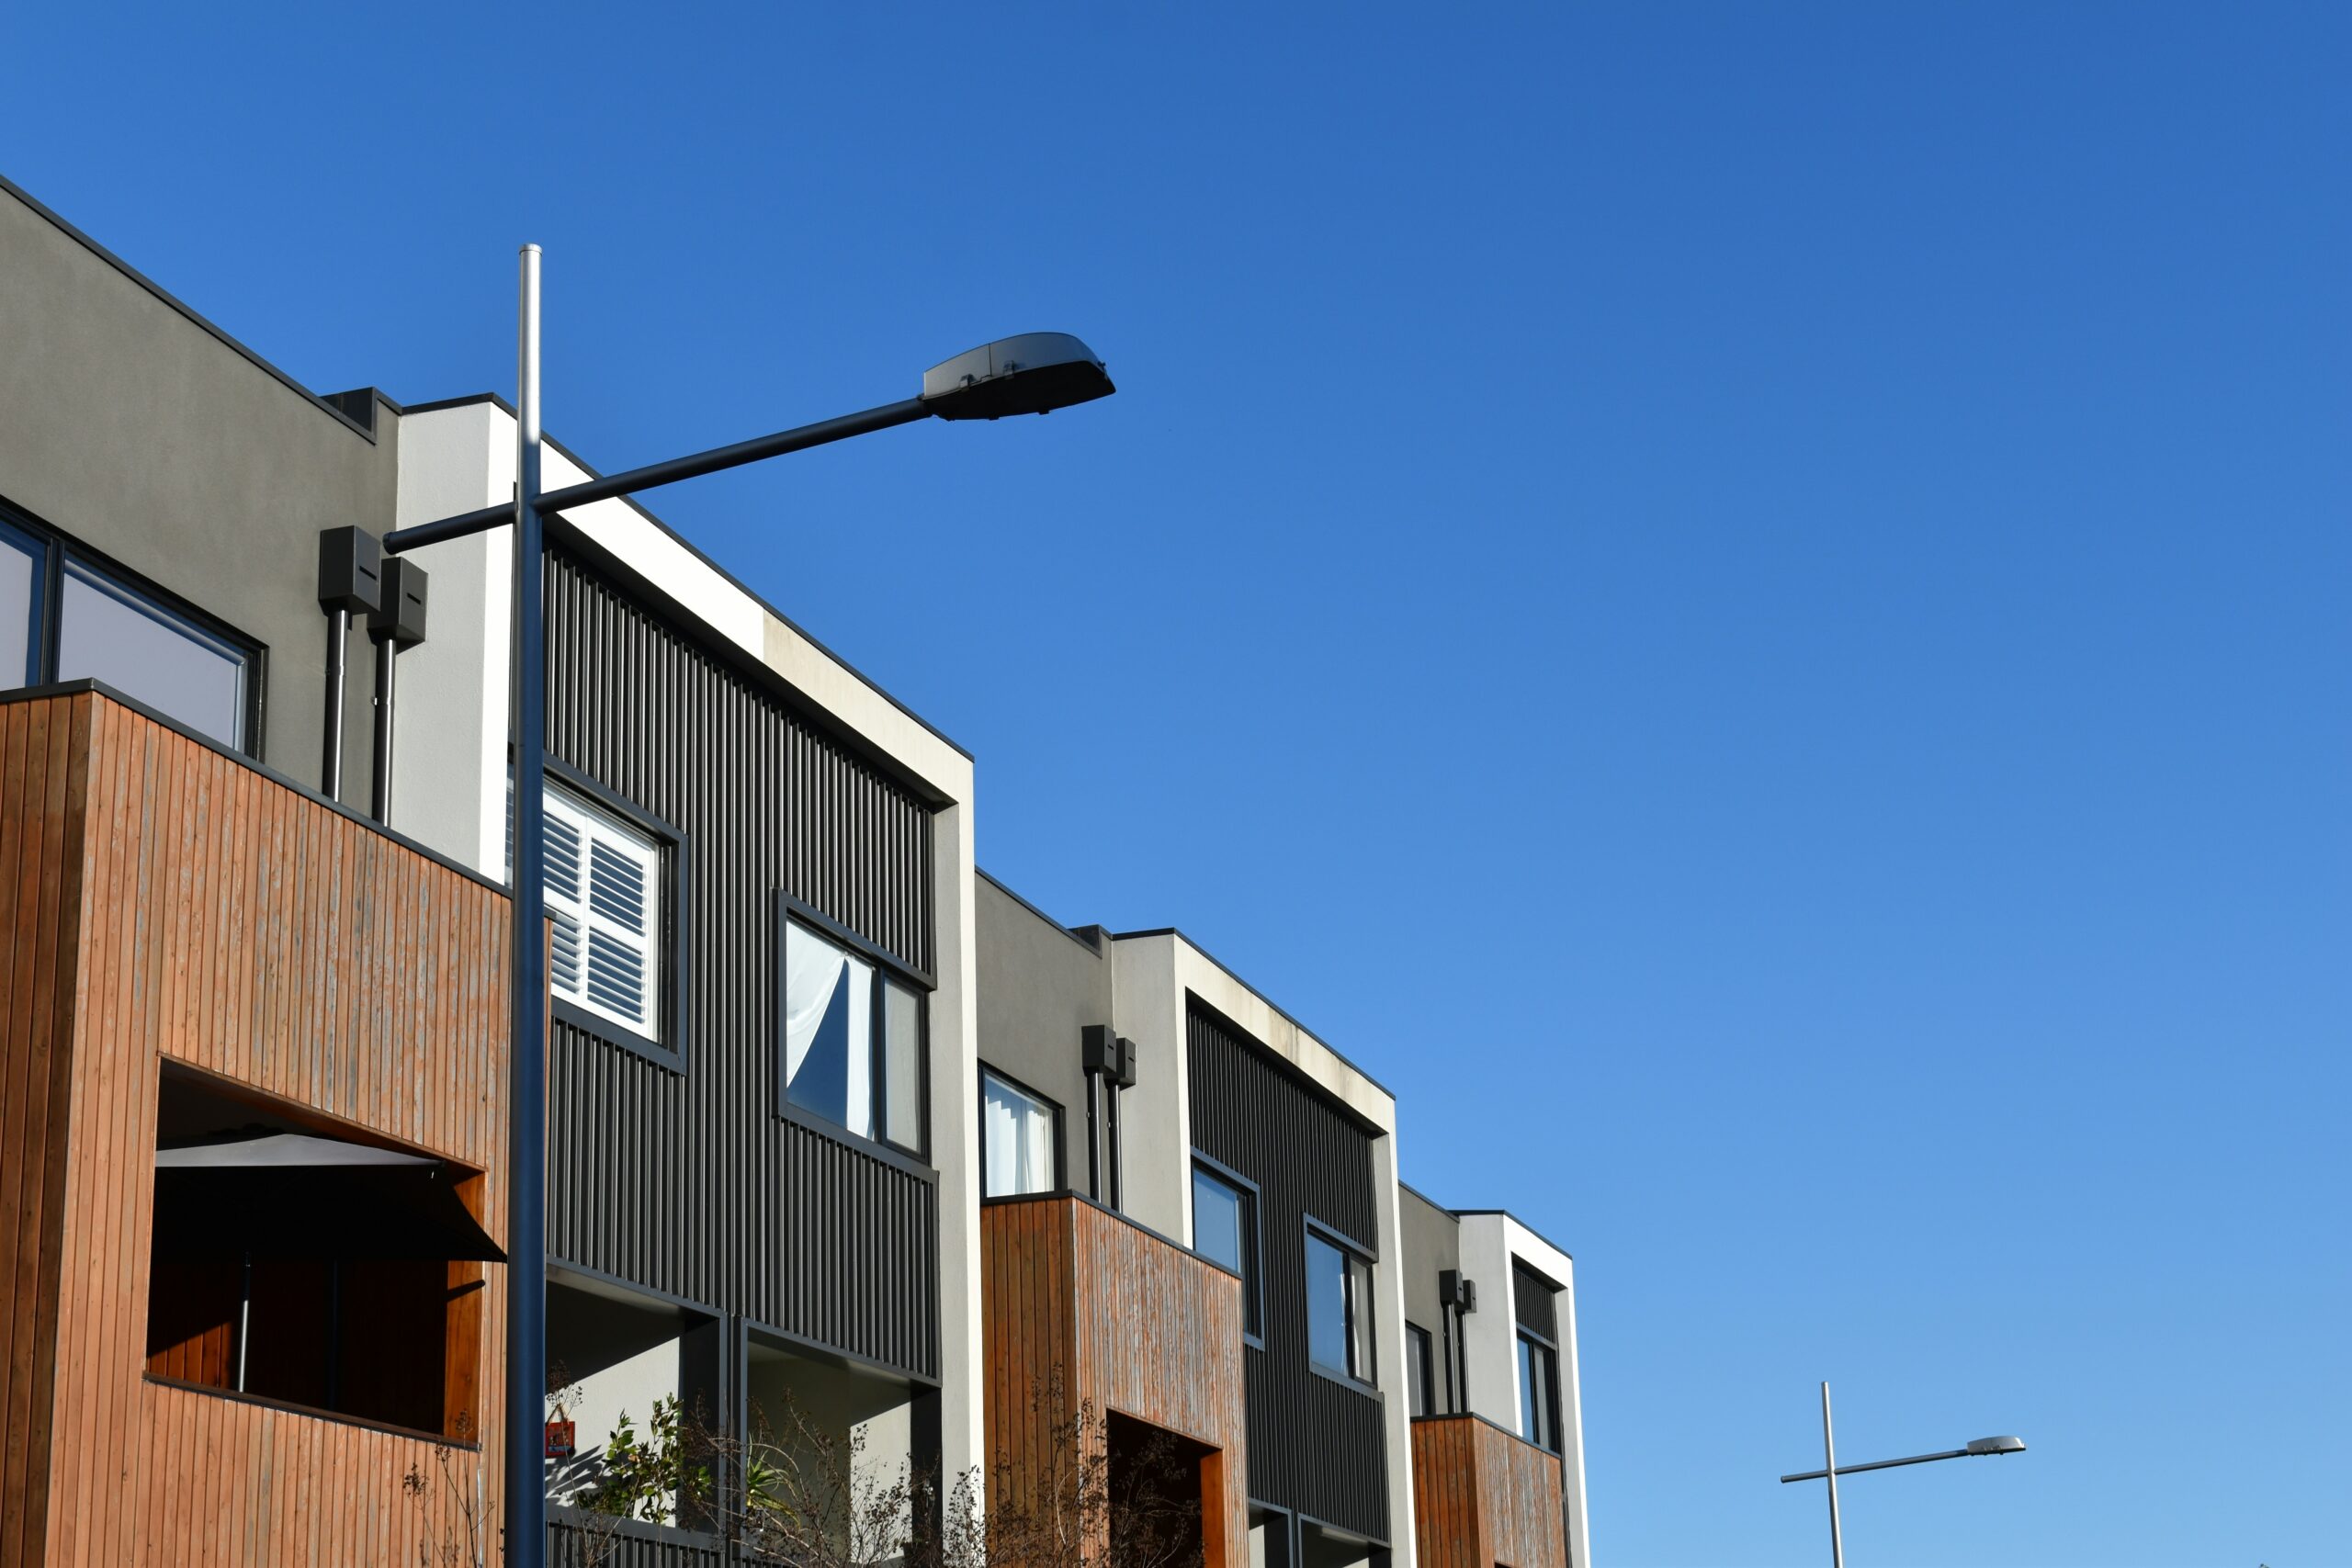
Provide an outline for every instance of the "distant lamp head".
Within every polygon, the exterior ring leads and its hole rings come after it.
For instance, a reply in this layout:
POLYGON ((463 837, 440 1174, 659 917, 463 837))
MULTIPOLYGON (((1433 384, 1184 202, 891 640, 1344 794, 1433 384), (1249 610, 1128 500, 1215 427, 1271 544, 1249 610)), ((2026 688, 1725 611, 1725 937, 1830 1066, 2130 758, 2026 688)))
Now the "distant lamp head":
POLYGON ((2027 1445, 2016 1436, 1998 1436, 1973 1439, 1966 1444, 1966 1452, 1971 1456, 1992 1455, 2003 1455, 2026 1451, 2027 1445))
POLYGON ((1041 413, 1108 396, 1116 389, 1102 361, 1078 338, 1065 333, 1039 333, 1013 336, 975 348, 933 367, 924 374, 921 399, 929 413, 944 419, 996 419, 1010 415, 1041 413))

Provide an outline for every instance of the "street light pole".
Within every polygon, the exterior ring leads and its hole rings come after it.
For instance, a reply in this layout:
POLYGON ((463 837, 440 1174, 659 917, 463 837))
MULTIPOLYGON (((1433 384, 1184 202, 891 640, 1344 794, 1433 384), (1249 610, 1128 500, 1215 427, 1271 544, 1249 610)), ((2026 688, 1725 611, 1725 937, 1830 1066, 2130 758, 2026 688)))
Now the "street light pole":
POLYGON ((1104 366, 1083 343, 1064 333, 1033 333, 998 340, 932 367, 915 398, 545 492, 540 368, 540 246, 521 247, 518 310, 516 493, 514 502, 387 533, 381 548, 391 555, 511 525, 515 528, 510 692, 513 717, 511 900, 514 913, 512 972, 503 1478, 504 1558, 507 1568, 544 1568, 548 1538, 543 1452, 530 1451, 528 1431, 543 1425, 546 1394, 546 1168, 548 988, 544 888, 544 802, 547 660, 544 628, 544 520, 548 513, 929 418, 956 421, 1046 413, 1115 392, 1104 366))
POLYGON ((1821 1386, 1825 1459, 1824 1470, 1785 1474, 1780 1478, 1782 1483, 1816 1480, 1826 1480, 1834 1568, 1843 1568, 1842 1534, 1838 1487, 1838 1476, 1965 1457, 1994 1456, 2026 1451, 2026 1444, 2013 1435, 1973 1439, 1961 1449, 1891 1460, 1840 1466, 1836 1461, 1829 1386, 1825 1381, 1821 1386))
POLYGON ((1827 1484, 1828 1508, 1833 1553, 1833 1568, 1843 1568, 1842 1540, 1837 1479, 1838 1470, 1835 1454, 1829 1385, 1825 1381, 1821 1385, 1821 1395, 1825 1451, 1825 1470, 1827 1484))
POLYGON ((527 1433, 543 1426, 547 1391, 545 1269, 547 987, 544 899, 544 807, 546 676, 543 592, 542 439, 540 363, 540 246, 526 243, 520 251, 517 389, 517 482, 514 506, 512 811, 513 994, 511 998, 508 1287, 505 1383, 505 1562, 513 1568, 540 1568, 547 1549, 544 1452, 531 1453, 527 1433))

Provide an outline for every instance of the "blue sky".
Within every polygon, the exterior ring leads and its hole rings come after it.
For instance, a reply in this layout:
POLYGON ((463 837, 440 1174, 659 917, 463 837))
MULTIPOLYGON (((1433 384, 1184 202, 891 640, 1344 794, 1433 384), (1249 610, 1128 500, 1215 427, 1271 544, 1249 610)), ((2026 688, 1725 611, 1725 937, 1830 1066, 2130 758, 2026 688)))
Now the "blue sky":
POLYGON ((2311 1564, 2352 1562, 2346 1253, 2352 602, 2349 16, 2342 7, 1682 6, 563 9, 548 37, 493 7, 17 8, 0 47, 0 170, 310 384, 424 400, 512 385, 512 251, 545 244, 549 428, 608 468, 907 395, 924 365, 1010 331, 1075 330, 1110 359, 1120 396, 1046 422, 900 431, 667 493, 665 516, 979 757, 981 863, 1064 919, 1183 928, 1398 1091, 1405 1174, 1445 1202, 1509 1205, 1577 1256, 1594 1546, 1602 1567, 1821 1562, 1822 1500, 1773 1477, 1816 1461, 1815 1382, 1835 1382, 1846 1454, 1875 1458, 2016 1430, 2030 1455, 1865 1477, 1846 1495, 1856 1564, 2311 1564))

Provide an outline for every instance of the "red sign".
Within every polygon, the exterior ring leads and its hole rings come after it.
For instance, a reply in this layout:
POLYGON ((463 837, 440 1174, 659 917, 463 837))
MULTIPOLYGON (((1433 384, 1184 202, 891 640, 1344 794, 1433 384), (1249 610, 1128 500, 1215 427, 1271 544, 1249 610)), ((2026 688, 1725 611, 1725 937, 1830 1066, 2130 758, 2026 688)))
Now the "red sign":
POLYGON ((569 1459, 576 1453, 575 1423, 568 1420, 548 1420, 545 1428, 545 1457, 550 1459, 569 1459))

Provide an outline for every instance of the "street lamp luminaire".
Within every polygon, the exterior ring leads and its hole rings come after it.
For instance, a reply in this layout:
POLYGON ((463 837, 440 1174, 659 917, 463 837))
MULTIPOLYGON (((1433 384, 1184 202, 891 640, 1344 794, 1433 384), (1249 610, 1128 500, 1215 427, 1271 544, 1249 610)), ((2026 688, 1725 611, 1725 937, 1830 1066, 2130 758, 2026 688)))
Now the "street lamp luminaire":
POLYGON ((516 495, 510 502, 387 534, 382 547, 390 555, 514 523, 515 537, 512 702, 514 716, 512 902, 513 906, 506 1366, 504 1383, 504 1562, 512 1568, 543 1568, 546 1551, 544 1460, 527 1442, 546 1397, 545 1216, 547 986, 543 888, 546 667, 542 588, 545 514, 925 419, 988 419, 1039 413, 1110 395, 1115 389, 1102 361, 1077 338, 1058 333, 1031 333, 998 341, 949 359, 927 372, 919 397, 543 493, 540 403, 540 248, 532 243, 520 251, 516 495))
POLYGON ((1828 1383, 1821 1384, 1826 1469, 1781 1475, 1781 1483, 1826 1479, 1834 1568, 1844 1568, 1837 1477, 1848 1474, 1965 1457, 1998 1456, 2026 1451, 2027 1444, 2014 1435, 1971 1439, 1963 1448, 1892 1460, 1841 1466, 1836 1462, 1828 1383))

